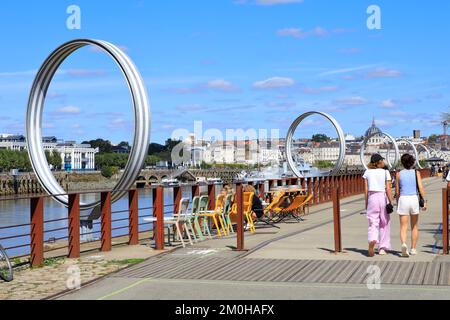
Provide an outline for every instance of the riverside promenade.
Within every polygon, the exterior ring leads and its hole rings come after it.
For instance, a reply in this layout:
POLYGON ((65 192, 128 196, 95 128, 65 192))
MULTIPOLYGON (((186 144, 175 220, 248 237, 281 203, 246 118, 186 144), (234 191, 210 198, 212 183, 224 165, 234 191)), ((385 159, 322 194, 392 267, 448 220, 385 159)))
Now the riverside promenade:
POLYGON ((56 299, 121 300, 172 299, 179 300, 225 300, 236 299, 265 300, 292 299, 296 300, 317 299, 450 299, 450 256, 442 256, 442 188, 446 186, 439 177, 424 180, 430 209, 420 217, 420 237, 417 257, 400 258, 399 222, 397 213, 392 214, 391 234, 393 249, 387 256, 367 257, 367 219, 363 213, 364 201, 362 196, 349 197, 341 200, 341 217, 343 253, 334 254, 333 221, 333 210, 331 202, 312 207, 310 212, 301 223, 280 223, 281 229, 259 226, 255 234, 245 233, 245 251, 238 252, 233 250, 236 245, 236 235, 202 242, 186 248, 181 248, 153 256, 143 262, 110 275, 77 290, 52 298, 56 299))

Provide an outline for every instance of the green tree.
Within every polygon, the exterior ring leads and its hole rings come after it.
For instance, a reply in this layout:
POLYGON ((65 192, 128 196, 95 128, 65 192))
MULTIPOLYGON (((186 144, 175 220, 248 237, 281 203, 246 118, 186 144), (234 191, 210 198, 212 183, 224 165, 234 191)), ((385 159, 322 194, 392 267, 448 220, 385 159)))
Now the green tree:
POLYGON ((330 139, 327 135, 323 134, 316 134, 312 136, 312 141, 318 143, 330 141, 330 139))
POLYGON ((112 151, 112 145, 110 141, 109 140, 97 139, 96 140, 86 141, 85 141, 81 144, 90 144, 92 148, 99 148, 99 152, 102 153, 111 153, 112 151))
POLYGON ((432 144, 436 143, 438 138, 439 137, 435 134, 433 134, 428 138, 428 142, 432 144))

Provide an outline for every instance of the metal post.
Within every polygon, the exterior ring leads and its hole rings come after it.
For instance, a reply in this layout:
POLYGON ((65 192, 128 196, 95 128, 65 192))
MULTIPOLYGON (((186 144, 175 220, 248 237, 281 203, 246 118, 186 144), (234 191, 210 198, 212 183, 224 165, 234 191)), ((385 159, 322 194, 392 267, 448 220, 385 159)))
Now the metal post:
POLYGON ((156 223, 156 229, 155 244, 156 250, 164 250, 164 187, 160 186, 153 190, 153 213, 157 220, 156 223))
POLYGON ((265 183, 263 182, 259 184, 259 194, 260 198, 263 198, 264 200, 265 196, 265 183))
POLYGON ((324 179, 323 177, 319 177, 318 181, 319 187, 319 203, 323 203, 324 201, 324 179))
POLYGON ((80 194, 70 194, 69 197, 69 206, 68 210, 69 220, 69 252, 68 257, 72 259, 79 258, 80 256, 80 194))
POLYGON ((139 218, 138 209, 139 211, 138 204, 138 191, 136 190, 130 190, 129 193, 129 245, 138 245, 139 243, 139 218))
POLYGON ((208 210, 215 210, 216 202, 216 189, 214 184, 210 185, 208 185, 208 210))
POLYGON ((39 197, 37 198, 32 198, 30 202, 31 228, 30 232, 31 240, 31 258, 30 262, 32 267, 39 267, 43 265, 44 255, 44 197, 39 197))
POLYGON ((111 226, 112 222, 111 215, 111 192, 102 192, 101 195, 101 252, 111 251, 112 241, 112 233, 111 226))
POLYGON ((342 248, 341 229, 341 225, 340 208, 339 187, 338 187, 333 190, 333 210, 334 230, 335 250, 336 254, 342 252, 342 248))
POLYGON ((318 203, 318 182, 317 177, 314 177, 313 180, 313 187, 314 201, 314 205, 317 205, 318 203))
POLYGON ((442 193, 443 217, 442 224, 443 222, 442 230, 442 234, 443 252, 444 256, 449 254, 449 190, 448 188, 444 188, 442 193))
POLYGON ((196 185, 192 186, 192 197, 200 196, 200 187, 197 183, 196 185))
POLYGON ((182 191, 181 187, 178 186, 173 188, 173 210, 174 214, 177 214, 179 212, 181 199, 182 199, 182 191))
POLYGON ((241 185, 240 183, 236 185, 236 192, 237 214, 237 231, 236 229, 237 237, 237 247, 236 251, 245 251, 244 246, 244 224, 243 203, 243 190, 242 183, 241 185))

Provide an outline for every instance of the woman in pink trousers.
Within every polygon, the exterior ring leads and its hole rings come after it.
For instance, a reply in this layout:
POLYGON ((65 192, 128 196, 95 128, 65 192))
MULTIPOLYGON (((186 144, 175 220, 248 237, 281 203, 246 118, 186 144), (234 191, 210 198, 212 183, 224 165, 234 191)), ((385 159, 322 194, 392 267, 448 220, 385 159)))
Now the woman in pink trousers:
POLYGON ((369 248, 368 253, 369 257, 373 257, 375 254, 375 247, 378 243, 378 253, 381 255, 385 255, 387 251, 391 249, 390 234, 390 214, 387 210, 387 205, 393 203, 392 194, 391 176, 388 170, 385 169, 384 158, 378 154, 374 154, 369 165, 369 170, 366 171, 363 177, 365 180, 365 189, 366 209, 369 225, 368 234, 369 248))

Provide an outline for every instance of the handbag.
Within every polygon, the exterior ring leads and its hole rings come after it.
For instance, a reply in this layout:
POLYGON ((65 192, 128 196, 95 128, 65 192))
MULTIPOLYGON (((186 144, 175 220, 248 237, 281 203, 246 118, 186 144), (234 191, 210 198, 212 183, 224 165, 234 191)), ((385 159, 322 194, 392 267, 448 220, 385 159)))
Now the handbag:
MULTIPOLYGON (((386 210, 388 214, 392 214, 394 211, 394 206, 390 203, 389 202, 386 206, 386 210)), ((387 184, 387 180, 388 182, 386 175, 386 171, 385 174, 385 181, 387 184)))
POLYGON ((425 202, 420 192, 418 181, 417 174, 418 173, 416 169, 416 188, 419 200, 419 206, 420 208, 424 208, 425 206, 425 202))

